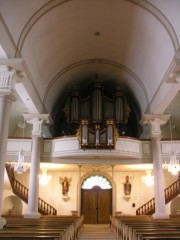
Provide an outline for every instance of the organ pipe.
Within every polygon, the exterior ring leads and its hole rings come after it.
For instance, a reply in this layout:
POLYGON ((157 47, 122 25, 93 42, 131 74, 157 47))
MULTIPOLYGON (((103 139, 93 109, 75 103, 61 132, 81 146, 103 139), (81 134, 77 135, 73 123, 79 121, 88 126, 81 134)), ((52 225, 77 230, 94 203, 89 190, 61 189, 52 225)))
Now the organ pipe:
POLYGON ((113 145, 114 143, 114 136, 113 129, 114 121, 112 120, 108 120, 106 121, 107 129, 107 144, 109 145, 113 145))
POLYGON ((115 116, 116 124, 123 123, 124 123, 125 119, 124 118, 125 114, 124 113, 124 101, 122 93, 119 91, 117 91, 115 95, 115 116))
POLYGON ((82 140, 82 146, 84 146, 88 144, 88 127, 89 121, 87 120, 83 120, 82 119, 81 124, 82 134, 81 132, 82 136, 81 138, 82 140))
POLYGON ((74 88, 73 92, 72 93, 71 99, 70 110, 70 122, 74 123, 78 123, 79 121, 79 93, 77 89, 78 88, 74 88))
POLYGON ((103 107, 102 100, 102 84, 99 82, 94 82, 92 88, 92 122, 95 123, 102 123, 103 117, 103 109, 102 105, 103 107))

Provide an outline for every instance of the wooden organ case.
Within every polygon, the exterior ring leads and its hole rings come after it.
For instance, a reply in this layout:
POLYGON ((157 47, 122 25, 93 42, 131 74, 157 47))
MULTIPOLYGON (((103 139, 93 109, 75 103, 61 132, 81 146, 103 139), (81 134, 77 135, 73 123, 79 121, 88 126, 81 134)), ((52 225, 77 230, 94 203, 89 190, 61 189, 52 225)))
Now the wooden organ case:
POLYGON ((91 148, 96 148, 113 149, 115 144, 116 139, 119 134, 119 130, 126 125, 129 115, 130 109, 126 99, 123 93, 122 93, 118 87, 112 97, 112 98, 105 96, 104 91, 104 86, 98 79, 96 76, 96 80, 91 84, 90 88, 89 95, 84 98, 76 86, 74 88, 67 102, 66 107, 66 118, 69 126, 75 129, 82 149, 91 148))

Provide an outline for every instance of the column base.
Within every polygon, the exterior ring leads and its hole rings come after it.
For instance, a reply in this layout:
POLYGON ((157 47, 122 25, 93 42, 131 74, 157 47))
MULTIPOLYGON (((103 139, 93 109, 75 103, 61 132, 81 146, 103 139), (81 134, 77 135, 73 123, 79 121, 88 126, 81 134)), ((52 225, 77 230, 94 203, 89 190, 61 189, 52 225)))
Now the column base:
POLYGON ((151 216, 155 219, 162 219, 166 218, 166 219, 170 217, 169 214, 165 213, 161 214, 163 213, 156 213, 151 216))
POLYGON ((0 229, 4 229, 3 228, 6 224, 6 219, 1 217, 0 218, 0 229))
POLYGON ((41 217, 41 214, 37 213, 25 213, 24 216, 24 218, 37 219, 41 217))

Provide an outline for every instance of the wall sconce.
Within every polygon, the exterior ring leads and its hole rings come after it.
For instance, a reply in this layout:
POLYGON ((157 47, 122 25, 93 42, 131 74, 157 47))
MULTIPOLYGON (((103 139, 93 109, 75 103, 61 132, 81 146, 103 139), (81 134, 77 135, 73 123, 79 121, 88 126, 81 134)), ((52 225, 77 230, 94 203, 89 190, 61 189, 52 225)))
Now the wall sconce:
POLYGON ((40 174, 39 177, 39 183, 44 186, 47 185, 51 178, 51 175, 47 175, 47 169, 43 169, 42 172, 41 176, 40 174))
POLYGON ((146 173, 146 175, 142 177, 143 182, 148 186, 152 186, 154 183, 154 176, 151 175, 151 170, 147 170, 146 173))

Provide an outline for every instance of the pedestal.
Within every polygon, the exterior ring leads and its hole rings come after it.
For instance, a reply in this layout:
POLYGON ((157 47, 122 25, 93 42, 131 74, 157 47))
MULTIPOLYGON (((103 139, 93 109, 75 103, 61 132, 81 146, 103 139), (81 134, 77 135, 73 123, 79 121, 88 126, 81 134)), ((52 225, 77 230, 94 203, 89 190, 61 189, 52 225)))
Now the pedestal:
POLYGON ((4 229, 3 228, 6 224, 6 219, 1 217, 0 218, 0 229, 4 229))

